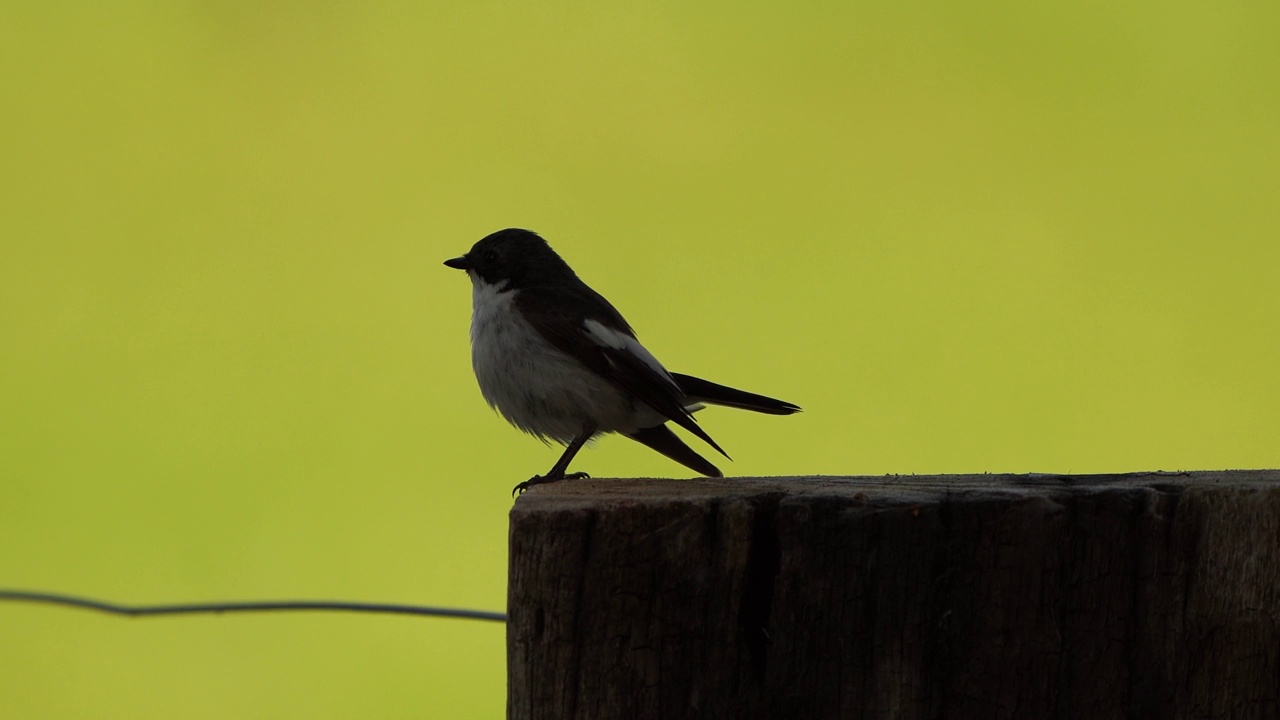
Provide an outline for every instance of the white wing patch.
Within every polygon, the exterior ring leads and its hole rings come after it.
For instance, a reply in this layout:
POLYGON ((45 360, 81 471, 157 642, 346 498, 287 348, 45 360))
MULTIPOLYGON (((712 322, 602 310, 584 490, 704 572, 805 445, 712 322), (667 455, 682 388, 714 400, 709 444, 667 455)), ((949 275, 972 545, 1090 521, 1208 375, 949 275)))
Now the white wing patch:
POLYGON ((593 341, 602 346, 624 351, 639 359, 662 378, 679 391, 678 386, 658 360, 635 338, 625 333, 607 327, 593 319, 586 319, 583 326, 593 341))

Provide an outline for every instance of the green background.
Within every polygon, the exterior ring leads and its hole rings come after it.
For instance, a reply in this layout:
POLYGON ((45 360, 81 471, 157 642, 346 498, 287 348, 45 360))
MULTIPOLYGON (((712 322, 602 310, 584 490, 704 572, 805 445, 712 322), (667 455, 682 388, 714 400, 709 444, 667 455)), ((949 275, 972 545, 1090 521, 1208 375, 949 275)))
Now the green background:
MULTIPOLYGON (((1280 390, 1280 6, 1274 2, 930 3, 493 4, 246 2, 11 3, 0 14, 0 583, 138 602, 273 598, 338 598, 503 609, 511 485, 549 467, 558 453, 509 427, 483 404, 469 369, 469 282, 439 264, 502 226, 532 227, 619 307, 668 367, 801 403, 804 414, 779 418, 711 409, 698 418, 737 460, 723 465, 729 475, 1112 471, 1276 466, 1280 390)), ((497 717, 505 706, 503 627, 479 622, 324 614, 122 620, 78 611, 0 604, 0 714, 13 718, 497 717)), ((688 476, 686 470, 626 440, 604 438, 574 465, 598 476, 688 476)))

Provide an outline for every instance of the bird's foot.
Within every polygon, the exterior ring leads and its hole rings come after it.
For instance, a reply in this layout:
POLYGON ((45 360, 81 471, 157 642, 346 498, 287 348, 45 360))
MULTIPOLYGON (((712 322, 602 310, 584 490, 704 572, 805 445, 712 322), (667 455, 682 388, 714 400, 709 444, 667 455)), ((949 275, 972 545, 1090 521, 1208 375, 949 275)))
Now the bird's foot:
POLYGON ((520 483, 513 488, 512 495, 514 496, 522 493, 531 487, 537 485, 555 482, 562 480, 584 479, 590 477, 588 473, 582 472, 550 474, 545 476, 537 475, 524 482, 520 483))

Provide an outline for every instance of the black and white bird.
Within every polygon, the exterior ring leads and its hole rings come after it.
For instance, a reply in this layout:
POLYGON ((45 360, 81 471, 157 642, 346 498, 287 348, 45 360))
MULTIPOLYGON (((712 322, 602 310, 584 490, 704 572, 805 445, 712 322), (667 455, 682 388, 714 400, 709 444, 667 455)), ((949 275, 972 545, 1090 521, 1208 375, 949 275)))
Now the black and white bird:
POLYGON ((669 420, 700 438, 727 458, 725 451, 695 422, 692 413, 709 403, 779 416, 799 412, 797 405, 667 370, 638 340, 627 321, 607 300, 584 283, 537 233, 515 228, 498 231, 480 240, 465 255, 445 261, 445 266, 466 271, 473 285, 473 313, 471 327, 472 363, 483 397, 512 425, 539 438, 563 443, 567 448, 549 472, 516 485, 517 492, 542 483, 587 476, 583 473, 565 473, 574 456, 593 436, 618 432, 705 476, 722 477, 720 470, 684 443, 666 424, 669 420))

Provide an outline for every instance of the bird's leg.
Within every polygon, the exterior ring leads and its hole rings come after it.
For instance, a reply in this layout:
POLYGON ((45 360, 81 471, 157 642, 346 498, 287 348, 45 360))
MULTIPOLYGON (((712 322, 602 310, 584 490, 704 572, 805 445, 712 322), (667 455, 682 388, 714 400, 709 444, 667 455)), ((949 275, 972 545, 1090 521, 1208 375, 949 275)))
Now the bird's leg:
POLYGON ((596 426, 592 423, 585 426, 583 432, 573 439, 568 445, 562 455, 550 471, 545 475, 536 475, 527 481, 520 483, 513 488, 513 495, 520 493, 535 485, 570 479, 580 479, 590 477, 586 472, 566 473, 565 471, 576 454, 596 432, 596 426))

